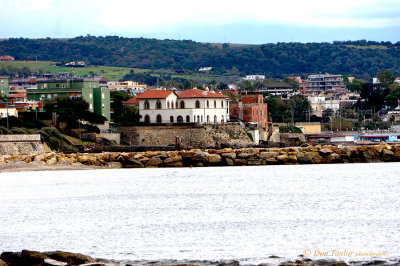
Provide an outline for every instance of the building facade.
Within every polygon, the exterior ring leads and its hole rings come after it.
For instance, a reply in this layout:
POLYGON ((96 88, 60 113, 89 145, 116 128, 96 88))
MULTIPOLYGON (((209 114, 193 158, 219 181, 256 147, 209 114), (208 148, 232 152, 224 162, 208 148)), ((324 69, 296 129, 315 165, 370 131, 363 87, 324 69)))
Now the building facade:
POLYGON ((9 87, 8 81, 8 77, 6 76, 0 76, 0 96, 7 97, 8 97, 9 87))
POLYGON ((306 81, 305 87, 307 93, 318 93, 322 91, 332 90, 336 89, 343 88, 345 87, 342 75, 320 74, 316 74, 318 75, 309 75, 306 81))
POLYGON ((329 98, 316 96, 309 96, 307 98, 310 103, 312 109, 312 113, 318 117, 322 117, 324 111, 328 109, 332 109, 335 112, 339 110, 340 108, 340 101, 338 100, 333 100, 329 98))
POLYGON ((241 101, 238 103, 231 103, 230 113, 230 117, 239 119, 246 122, 254 123, 258 123, 258 126, 262 128, 266 128, 268 121, 268 113, 267 104, 263 100, 263 94, 254 92, 248 92, 241 95, 241 101))
POLYGON ((99 88, 99 79, 93 78, 72 78, 70 79, 62 79, 40 80, 37 81, 37 89, 27 89, 27 99, 30 100, 40 101, 49 100, 54 100, 58 97, 68 97, 73 98, 75 97, 82 98, 89 103, 89 111, 98 114, 105 116, 110 122, 110 92, 108 88, 105 87, 99 88))
POLYGON ((229 99, 227 96, 217 93, 195 89, 192 89, 181 92, 177 92, 160 90, 149 90, 137 96, 139 107, 139 113, 141 116, 141 122, 148 123, 189 123, 216 124, 225 123, 229 118, 229 99))

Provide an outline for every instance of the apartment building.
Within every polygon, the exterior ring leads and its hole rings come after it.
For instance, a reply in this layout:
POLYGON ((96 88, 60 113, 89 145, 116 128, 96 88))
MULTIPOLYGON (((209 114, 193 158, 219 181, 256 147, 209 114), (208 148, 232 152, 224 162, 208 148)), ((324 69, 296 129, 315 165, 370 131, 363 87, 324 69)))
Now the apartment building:
POLYGON ((306 93, 318 93, 322 91, 332 90, 337 89, 344 88, 345 86, 342 76, 343 75, 322 74, 318 74, 316 75, 309 75, 305 83, 306 93))

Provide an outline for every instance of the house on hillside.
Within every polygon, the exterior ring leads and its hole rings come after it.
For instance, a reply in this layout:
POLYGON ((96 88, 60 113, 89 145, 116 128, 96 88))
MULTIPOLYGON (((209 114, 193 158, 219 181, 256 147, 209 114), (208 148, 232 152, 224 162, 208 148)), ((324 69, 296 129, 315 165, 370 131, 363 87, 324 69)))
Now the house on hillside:
POLYGON ((10 62, 14 61, 14 58, 12 56, 8 55, 2 55, 4 56, 0 56, 0 61, 5 61, 10 62))
POLYGON ((267 104, 263 100, 263 94, 255 92, 246 92, 241 94, 241 101, 238 103, 230 103, 230 117, 239 119, 246 122, 253 123, 257 123, 258 127, 263 128, 267 128, 268 118, 268 113, 267 104))
POLYGON ((157 90, 147 90, 136 97, 139 102, 139 113, 141 116, 141 122, 148 123, 197 123, 216 124, 225 123, 229 118, 229 97, 219 93, 196 89, 191 89, 180 92, 157 90))

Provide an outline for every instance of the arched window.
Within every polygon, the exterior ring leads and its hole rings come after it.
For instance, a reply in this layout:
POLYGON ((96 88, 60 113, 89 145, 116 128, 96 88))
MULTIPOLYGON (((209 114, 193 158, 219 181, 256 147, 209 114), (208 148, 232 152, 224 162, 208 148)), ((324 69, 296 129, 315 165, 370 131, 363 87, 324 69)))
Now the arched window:
POLYGON ((201 115, 201 122, 203 122, 203 115, 201 115))
POLYGON ((162 118, 160 114, 159 113, 156 117, 156 121, 157 123, 161 123, 162 122, 162 118))
POLYGON ((170 101, 168 101, 167 104, 167 109, 170 109, 170 101))
POLYGON ((208 109, 209 107, 209 101, 207 99, 206 103, 208 109))
POLYGON ((162 109, 161 101, 159 100, 157 100, 156 105, 156 109, 162 109))
POLYGON ((183 109, 185 108, 185 104, 183 100, 180 102, 180 108, 183 109))
POLYGON ((225 101, 221 100, 221 108, 225 107, 224 106, 224 102, 225 101))
POLYGON ((207 124, 211 123, 210 122, 210 118, 208 114, 206 120, 207 124))
POLYGON ((183 123, 183 117, 179 115, 177 118, 177 123, 183 123))
POLYGON ((148 100, 145 100, 144 104, 144 108, 145 110, 150 109, 150 105, 148 100))
POLYGON ((221 123, 224 123, 224 115, 222 115, 221 123))
POLYGON ((145 115, 144 120, 145 123, 150 123, 150 119, 149 115, 145 115))
POLYGON ((195 103, 195 108, 200 108, 200 102, 197 100, 195 103))
POLYGON ((170 122, 173 123, 174 121, 174 117, 172 116, 170 116, 170 122))
POLYGON ((178 109, 178 101, 176 101, 176 109, 178 109))
POLYGON ((186 122, 189 123, 190 121, 190 116, 188 114, 186 117, 186 122))
POLYGON ((200 117, 201 116, 197 115, 197 122, 200 122, 200 117))
POLYGON ((215 114, 214 119, 214 124, 218 123, 217 122, 217 116, 215 114))
POLYGON ((217 105, 215 99, 214 102, 214 108, 217 108, 217 105))

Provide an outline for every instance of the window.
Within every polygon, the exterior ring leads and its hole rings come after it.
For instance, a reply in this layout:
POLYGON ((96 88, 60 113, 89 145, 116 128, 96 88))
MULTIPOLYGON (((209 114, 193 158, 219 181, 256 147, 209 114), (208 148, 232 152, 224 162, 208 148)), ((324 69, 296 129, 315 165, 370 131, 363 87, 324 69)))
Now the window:
POLYGON ((62 84, 62 88, 65 88, 65 84, 62 84))
POLYGON ((148 100, 145 100, 144 104, 144 108, 145 110, 150 109, 150 106, 148 100))
POLYGON ((217 108, 217 105, 215 99, 214 102, 214 108, 217 108))
POLYGON ((91 99, 93 98, 93 94, 91 92, 89 95, 90 100, 91 99))
POLYGON ((200 108, 200 102, 197 100, 195 103, 195 108, 200 108))
POLYGON ((105 104, 102 104, 102 109, 105 109, 105 104))
POLYGON ((106 94, 102 93, 102 99, 105 99, 105 95, 106 94))
POLYGON ((177 123, 183 123, 183 117, 179 115, 177 118, 177 123))
POLYGON ((176 101, 176 109, 178 109, 178 101, 176 101))
POLYGON ((161 101, 159 100, 157 100, 156 105, 156 109, 162 109, 161 101))
POLYGON ((189 123, 190 121, 190 116, 188 114, 186 117, 186 122, 189 123))
POLYGON ((197 122, 200 122, 200 117, 201 116, 197 115, 197 122))
POLYGON ((57 89, 58 88, 60 84, 56 84, 57 89))
POLYGON ((93 104, 90 104, 89 109, 93 110, 91 109, 93 109, 93 104))
POLYGON ((217 116, 215 114, 214 118, 214 122, 216 125, 217 121, 217 116))
POLYGON ((43 84, 43 88, 46 89, 47 89, 47 84, 43 84))
POLYGON ((207 124, 211 123, 210 122, 210 118, 209 115, 207 115, 206 120, 207 124))
POLYGON ((51 94, 48 94, 47 97, 49 99, 51 99, 51 94))
POLYGON ((158 114, 156 118, 156 122, 159 123, 163 122, 162 121, 162 118, 160 114, 158 114))
POLYGON ((201 122, 203 122, 203 115, 201 115, 201 122))
POLYGON ((167 105, 167 109, 170 109, 170 102, 168 100, 167 105))
POLYGON ((224 115, 222 115, 221 123, 224 123, 224 115))
POLYGON ((221 104, 221 108, 225 107, 224 106, 224 101, 222 99, 221 104))
POLYGON ((207 99, 206 103, 208 109, 209 107, 209 101, 207 99))
POLYGON ((244 114, 245 116, 248 115, 248 114, 247 110, 244 110, 244 114))
POLYGON ((172 116, 170 116, 170 122, 173 123, 174 123, 174 117, 172 116))
POLYGON ((145 115, 144 120, 145 123, 150 123, 150 119, 149 115, 145 115))
POLYGON ((185 104, 183 100, 180 102, 180 108, 183 109, 185 108, 185 104))

